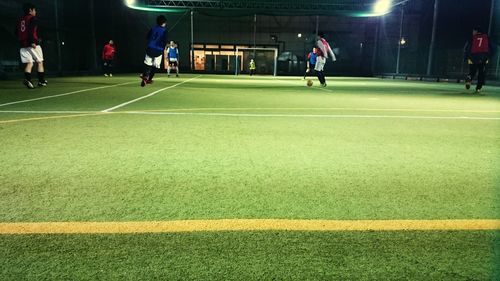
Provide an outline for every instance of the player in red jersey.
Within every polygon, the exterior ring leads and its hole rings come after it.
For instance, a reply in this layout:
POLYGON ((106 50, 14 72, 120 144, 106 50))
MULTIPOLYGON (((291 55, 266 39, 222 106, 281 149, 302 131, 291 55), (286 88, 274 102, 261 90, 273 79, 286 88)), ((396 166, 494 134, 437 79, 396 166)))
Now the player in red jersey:
POLYGON ((328 59, 330 59, 334 62, 336 61, 336 57, 331 48, 329 44, 324 38, 324 33, 319 32, 317 36, 316 48, 317 58, 315 68, 316 73, 322 87, 327 87, 326 80, 324 73, 324 67, 328 59))
POLYGON ((38 77, 38 86, 42 87, 47 85, 47 82, 44 77, 43 52, 41 46, 39 45, 40 41, 38 34, 38 28, 36 15, 37 13, 36 8, 33 4, 27 3, 23 5, 24 16, 18 22, 16 30, 16 34, 20 43, 20 55, 22 63, 26 65, 24 71, 25 77, 24 84, 27 88, 31 89, 35 88, 31 80, 31 74, 33 66, 33 63, 37 63, 38 77))
POLYGON ((478 72, 478 80, 476 88, 476 93, 480 93, 482 88, 485 83, 486 72, 486 68, 493 51, 493 46, 487 34, 482 33, 482 31, 480 27, 473 28, 472 37, 466 44, 464 48, 464 57, 470 67, 470 71, 468 76, 466 78, 466 89, 470 89, 472 81, 478 72))
POLYGON ((112 69, 113 61, 115 54, 116 50, 113 39, 112 41, 111 39, 103 48, 102 53, 103 66, 104 76, 107 76, 112 77, 112 69))

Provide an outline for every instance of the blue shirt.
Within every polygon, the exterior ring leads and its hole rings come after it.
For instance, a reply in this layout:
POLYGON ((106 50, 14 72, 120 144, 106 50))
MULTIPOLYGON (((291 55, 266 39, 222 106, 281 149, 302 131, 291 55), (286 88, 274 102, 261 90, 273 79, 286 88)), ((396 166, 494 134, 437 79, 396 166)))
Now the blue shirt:
POLYGON ((178 50, 175 46, 174 48, 170 47, 168 49, 168 57, 172 59, 173 57, 173 59, 177 59, 178 54, 178 50))
POLYGON ((167 32, 166 28, 160 26, 156 26, 149 31, 147 38, 147 46, 148 52, 153 54, 154 58, 162 54, 164 49, 167 42, 167 32))
POLYGON ((310 53, 309 53, 308 57, 309 59, 309 63, 313 65, 315 65, 317 60, 317 54, 316 54, 312 52, 310 53))

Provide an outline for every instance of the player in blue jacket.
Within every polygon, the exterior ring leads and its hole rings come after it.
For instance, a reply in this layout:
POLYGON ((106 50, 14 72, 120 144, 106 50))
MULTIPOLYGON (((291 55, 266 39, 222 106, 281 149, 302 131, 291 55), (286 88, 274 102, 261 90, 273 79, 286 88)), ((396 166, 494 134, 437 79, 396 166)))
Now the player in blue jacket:
POLYGON ((147 45, 145 59, 144 58, 145 69, 141 76, 141 86, 143 87, 147 84, 151 84, 156 71, 160 68, 162 60, 163 52, 167 43, 168 33, 166 29, 166 18, 162 15, 157 17, 157 26, 150 29, 147 35, 147 45))

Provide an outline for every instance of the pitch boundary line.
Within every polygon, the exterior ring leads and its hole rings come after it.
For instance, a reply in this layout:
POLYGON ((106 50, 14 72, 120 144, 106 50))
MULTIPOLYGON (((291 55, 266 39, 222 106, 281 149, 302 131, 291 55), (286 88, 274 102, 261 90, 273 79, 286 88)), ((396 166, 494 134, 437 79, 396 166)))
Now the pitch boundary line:
POLYGON ((188 82, 197 78, 201 77, 203 75, 199 75, 199 76, 194 77, 176 84, 160 89, 149 94, 124 103, 118 105, 101 111, 101 112, 106 113, 108 113, 114 110, 125 106, 149 97, 156 95, 156 94, 166 90, 169 89, 173 88, 188 82))
MULTIPOLYGON (((207 113, 199 112, 184 112, 164 111, 160 112, 156 111, 125 111, 111 112, 99 111, 91 112, 93 111, 85 112, 76 111, 71 115, 39 117, 22 119, 0 120, 0 124, 5 123, 12 123, 26 121, 31 121, 53 119, 74 117, 99 115, 108 114, 150 115, 183 116, 204 116, 227 117, 238 117, 261 118, 265 117, 278 118, 313 118, 336 119, 407 119, 440 120, 488 120, 495 121, 500 120, 500 117, 484 117, 462 116, 429 116, 393 115, 355 115, 347 114, 343 115, 313 114, 263 114, 241 113, 221 113, 211 112, 207 113)), ((68 111, 54 111, 52 112, 21 112, 24 113, 36 113, 59 114, 71 113, 68 111)))
POLYGON ((500 117, 482 117, 460 116, 422 116, 400 115, 336 115, 314 114, 262 114, 240 113, 208 113, 186 112, 158 112, 136 111, 124 111, 115 113, 127 114, 150 115, 179 115, 202 116, 234 117, 276 117, 309 118, 335 118, 340 119, 355 118, 362 119, 360 118, 369 119, 428 119, 451 120, 500 120, 500 117))
POLYGON ((41 100, 53 98, 70 95, 76 94, 78 93, 90 91, 102 89, 114 87, 135 83, 136 82, 128 82, 124 83, 110 85, 97 87, 86 89, 74 91, 66 93, 42 97, 30 99, 11 102, 0 104, 0 107, 16 104, 24 103, 41 100))
MULTIPOLYGON (((223 111, 254 110, 258 111, 269 110, 275 110, 279 111, 288 110, 294 110, 298 111, 305 110, 319 111, 323 110, 328 111, 377 111, 400 112, 438 112, 461 113, 500 113, 500 110, 465 110, 443 109, 420 109, 376 108, 356 108, 340 107, 318 108, 310 107, 312 108, 284 107, 279 108, 268 107, 242 108, 235 107, 233 108, 174 108, 143 110, 137 110, 141 112, 164 112, 187 111, 216 111, 218 110, 223 111)), ((59 111, 49 110, 35 110, 31 111, 27 110, 0 110, 0 113, 16 113, 39 114, 70 114, 91 113, 102 112, 100 111, 79 111, 63 110, 59 111)), ((114 113, 120 113, 119 111, 114 113)))
POLYGON ((18 119, 4 120, 0 120, 0 124, 4 124, 21 122, 32 121, 36 121, 54 119, 60 119, 78 117, 90 116, 103 115, 103 113, 99 112, 94 112, 96 113, 76 114, 57 116, 52 116, 38 117, 30 118, 18 119))
POLYGON ((303 220, 281 219, 221 219, 219 220, 189 220, 155 221, 115 222, 24 222, 0 223, 0 235, 17 234, 99 234, 104 233, 113 234, 142 233, 165 233, 243 231, 317 231, 321 232, 350 231, 473 231, 500 230, 500 219, 478 220, 303 220))
POLYGON ((0 113, 5 113, 24 114, 78 114, 93 113, 97 113, 100 111, 32 111, 20 110, 18 111, 14 110, 10 110, 4 111, 0 110, 0 113))
POLYGON ((263 108, 256 107, 258 108, 177 108, 167 109, 145 110, 140 110, 145 112, 178 111, 188 111, 217 110, 225 111, 248 110, 307 110, 311 110, 318 111, 322 110, 345 111, 392 111, 399 112, 397 111, 406 112, 449 112, 472 113, 500 113, 500 110, 465 110, 443 109, 401 109, 393 108, 395 109, 385 108, 345 108, 341 107, 321 108, 269 108, 261 107, 263 108))

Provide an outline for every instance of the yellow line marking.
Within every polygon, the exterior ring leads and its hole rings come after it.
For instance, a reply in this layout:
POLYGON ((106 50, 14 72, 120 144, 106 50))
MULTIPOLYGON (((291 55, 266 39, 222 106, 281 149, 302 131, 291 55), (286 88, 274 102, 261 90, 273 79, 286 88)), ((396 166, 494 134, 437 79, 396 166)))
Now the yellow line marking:
POLYGON ((220 220, 192 220, 158 221, 114 222, 26 222, 0 223, 0 234, 87 234, 110 233, 122 234, 131 233, 164 233, 197 232, 242 231, 449 231, 500 230, 500 219, 480 220, 298 220, 276 219, 222 219, 220 220))
POLYGON ((67 118, 80 117, 87 116, 102 115, 106 113, 97 112, 99 113, 79 114, 66 115, 58 116, 38 117, 34 118, 17 119, 7 120, 0 121, 0 124, 14 123, 21 122, 32 121, 36 121, 52 119, 58 119, 67 118))

